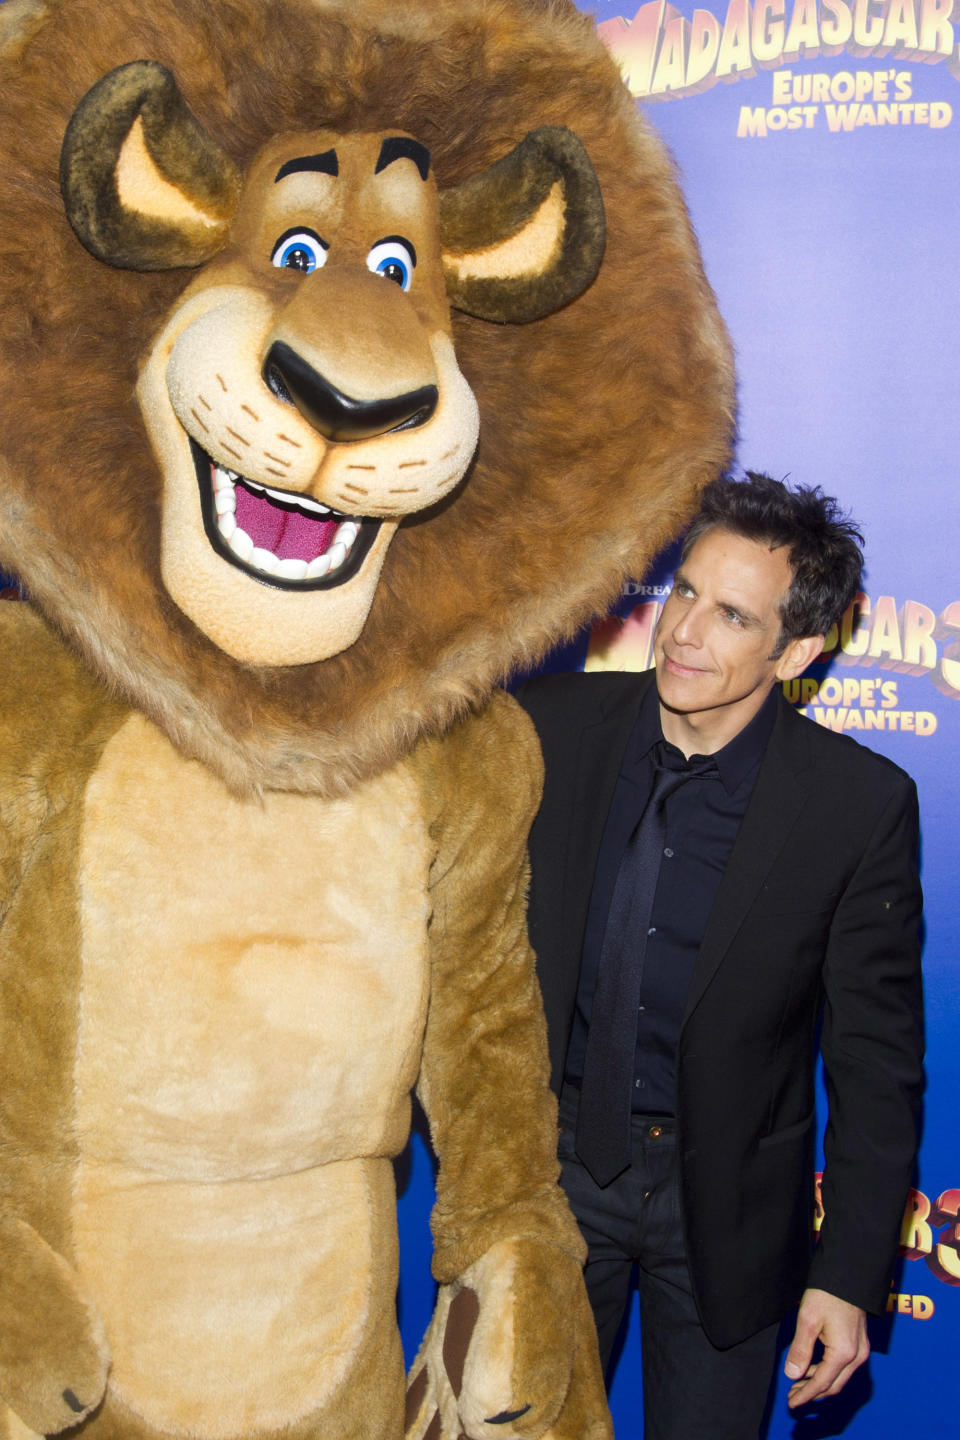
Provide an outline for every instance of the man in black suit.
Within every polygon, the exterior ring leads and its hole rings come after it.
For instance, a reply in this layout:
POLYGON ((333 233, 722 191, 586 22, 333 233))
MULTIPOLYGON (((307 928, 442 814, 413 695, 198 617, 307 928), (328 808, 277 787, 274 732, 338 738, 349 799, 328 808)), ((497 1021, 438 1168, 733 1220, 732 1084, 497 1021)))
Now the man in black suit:
POLYGON ((630 1293, 632 1262, 639 1266, 646 1440, 745 1440, 756 1435, 770 1385, 779 1320, 800 1303, 786 1364, 792 1407, 838 1391, 869 1353, 864 1312, 883 1312, 915 1150, 922 1067, 916 792, 911 779, 887 760, 795 713, 779 685, 803 673, 860 585, 860 537, 827 497, 752 474, 745 484, 721 479, 706 489, 655 634, 653 673, 548 676, 528 683, 519 696, 538 728, 546 764, 545 796, 531 838, 530 932, 538 960, 560 1105, 562 1180, 589 1247, 586 1275, 605 1365, 630 1293), (812 1251, 815 1059, 818 1041, 825 1065, 829 1102, 819 1242, 812 1251))

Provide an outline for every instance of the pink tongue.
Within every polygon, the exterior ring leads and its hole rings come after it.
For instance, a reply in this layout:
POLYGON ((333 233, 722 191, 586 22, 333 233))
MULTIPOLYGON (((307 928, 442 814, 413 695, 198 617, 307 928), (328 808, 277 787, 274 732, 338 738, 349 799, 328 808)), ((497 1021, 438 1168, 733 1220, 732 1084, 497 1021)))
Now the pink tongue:
POLYGON ((310 561, 325 553, 331 544, 340 520, 311 517, 297 510, 287 510, 273 503, 266 497, 247 490, 240 482, 235 486, 236 504, 236 522, 251 538, 255 547, 268 550, 280 559, 292 558, 310 561))

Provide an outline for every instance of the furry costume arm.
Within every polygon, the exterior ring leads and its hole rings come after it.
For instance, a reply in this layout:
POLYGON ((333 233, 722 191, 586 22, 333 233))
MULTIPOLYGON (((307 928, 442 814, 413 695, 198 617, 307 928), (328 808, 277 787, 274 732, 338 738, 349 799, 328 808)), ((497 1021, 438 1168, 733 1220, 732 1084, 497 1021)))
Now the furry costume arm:
POLYGON ((434 1273, 442 1285, 436 1313, 413 1372, 409 1405, 410 1435, 600 1437, 610 1433, 594 1331, 580 1272, 585 1248, 557 1182, 555 1101, 549 1091, 545 1025, 525 925, 527 879, 526 838, 540 795, 542 766, 534 735, 512 701, 500 693, 485 711, 461 724, 443 741, 422 745, 419 755, 438 848, 432 877, 432 987, 419 1088, 440 1162, 434 1215, 434 1273))
POLYGON ((0 1218, 0 1268, 3 1276, 0 1327, 0 1398, 37 1434, 50 1435, 79 1423, 97 1407, 104 1395, 110 1356, 100 1319, 81 1293, 73 1268, 25 1222, 5 1217, 0 1218))
MULTIPOLYGON (((4 1105, 0 1111, 0 1143, 6 1187, 24 1169, 20 1193, 28 1194, 38 1224, 45 1207, 44 1177, 24 1159, 23 1129, 37 1124, 28 1084, 22 1082, 33 1073, 31 1047, 53 1048, 23 999, 37 975, 18 975, 18 946, 10 943, 10 932, 37 927, 21 914, 16 901, 25 873, 36 863, 50 863, 50 834, 78 781, 83 745, 100 716, 109 717, 111 708, 79 672, 76 664, 25 605, 8 604, 0 612, 0 642, 5 661, 0 699, 0 984, 7 1002, 0 1025, 0 1040, 6 1061, 4 1105)), ((25 1219, 12 1212, 7 1193, 0 1197, 0 1397, 35 1433, 51 1434, 77 1424, 99 1404, 104 1393, 110 1356, 99 1317, 81 1290, 72 1266, 25 1219)), ((48 923, 55 928, 59 917, 51 913, 48 923)), ((51 1080, 42 1070, 41 1087, 51 1080)))
POLYGON ((545 1025, 526 929, 527 835, 541 795, 542 764, 534 733, 512 700, 499 693, 487 709, 456 726, 446 739, 421 746, 428 764, 425 787, 438 849, 432 870, 431 994, 419 1087, 440 1164, 433 1224, 435 1277, 443 1283, 454 1279, 498 1239, 525 1234, 552 1242, 581 1262, 585 1246, 557 1184, 556 1103, 549 1091, 545 1025), (492 1155, 477 1140, 491 1132, 499 1137, 492 1155), (481 1152, 485 1171, 476 1173, 481 1152))

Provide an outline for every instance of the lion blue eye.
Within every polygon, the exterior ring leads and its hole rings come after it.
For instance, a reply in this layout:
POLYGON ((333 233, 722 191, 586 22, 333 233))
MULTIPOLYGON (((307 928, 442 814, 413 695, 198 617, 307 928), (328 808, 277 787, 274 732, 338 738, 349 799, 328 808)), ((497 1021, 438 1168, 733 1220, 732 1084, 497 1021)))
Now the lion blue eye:
POLYGON ((282 235, 276 243, 271 256, 271 262, 275 267, 292 269, 302 273, 309 273, 323 266, 326 260, 328 245, 310 230, 291 230, 282 235))
POLYGON ((405 291, 410 289, 416 262, 416 254, 412 243, 398 236, 390 236, 382 240, 372 247, 367 258, 367 266, 372 272, 392 281, 400 286, 405 291))

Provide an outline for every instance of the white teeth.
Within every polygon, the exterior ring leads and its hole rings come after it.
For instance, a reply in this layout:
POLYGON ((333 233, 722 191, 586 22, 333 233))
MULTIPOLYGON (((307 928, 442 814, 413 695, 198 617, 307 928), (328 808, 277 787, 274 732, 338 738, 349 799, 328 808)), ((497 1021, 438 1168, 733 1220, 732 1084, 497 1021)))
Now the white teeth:
MULTIPOLYGON (((343 520, 338 524, 330 550, 308 563, 300 558, 281 559, 271 551, 255 545, 250 535, 236 521, 236 483, 240 478, 238 473, 214 464, 212 470, 213 493, 218 531, 232 552, 242 561, 264 574, 291 581, 310 581, 322 578, 343 565, 360 531, 360 522, 352 519, 343 520)), ((310 498, 287 491, 280 491, 243 477, 243 484, 253 490, 285 505, 293 503, 304 510, 322 516, 334 514, 330 508, 310 498)))
POLYGON ((292 491, 278 490, 245 478, 245 483, 252 489, 269 497, 283 504, 295 503, 299 507, 317 514, 324 515, 331 513, 329 507, 306 496, 292 491))
POLYGON ((230 548, 242 561, 248 561, 253 553, 254 547, 252 539, 239 525, 234 531, 229 541, 230 548))
POLYGON ((248 563, 265 573, 272 574, 276 573, 279 560, 272 552, 262 548, 254 547, 248 559, 248 563))
POLYGON ((277 562, 275 573, 277 577, 292 580, 301 580, 307 577, 308 565, 304 559, 288 558, 277 562))
POLYGON ((327 573, 330 568, 331 561, 330 552, 316 558, 307 565, 306 574, 305 578, 311 580, 323 577, 327 573))

